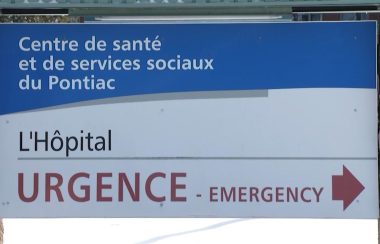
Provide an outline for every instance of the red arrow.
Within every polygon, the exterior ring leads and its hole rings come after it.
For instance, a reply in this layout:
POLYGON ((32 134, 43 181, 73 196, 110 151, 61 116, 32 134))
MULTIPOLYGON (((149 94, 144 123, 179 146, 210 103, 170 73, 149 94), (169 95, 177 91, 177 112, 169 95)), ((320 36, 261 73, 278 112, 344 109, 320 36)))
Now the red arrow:
POLYGON ((333 175, 332 178, 332 199, 335 200, 343 200, 343 210, 345 210, 355 199, 365 188, 345 166, 343 164, 343 175, 333 175))

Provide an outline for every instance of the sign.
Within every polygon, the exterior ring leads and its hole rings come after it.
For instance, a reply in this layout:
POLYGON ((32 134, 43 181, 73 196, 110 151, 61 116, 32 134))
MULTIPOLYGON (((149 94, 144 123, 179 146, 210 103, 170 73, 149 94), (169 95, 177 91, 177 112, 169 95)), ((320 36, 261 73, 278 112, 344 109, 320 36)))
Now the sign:
POLYGON ((0 216, 5 217, 302 217, 325 218, 378 218, 376 54, 376 22, 371 22, 323 23, 137 24, 0 24, 1 39, 0 76, 0 216))
MULTIPOLYGON (((60 9, 69 9, 72 11, 80 11, 85 12, 86 10, 90 13, 115 13, 115 14, 128 12, 124 8, 130 11, 136 11, 132 13, 140 13, 136 10, 144 11, 143 14, 147 15, 147 13, 158 13, 158 9, 161 8, 164 13, 173 13, 171 8, 176 6, 176 10, 182 11, 185 13, 204 13, 206 12, 201 10, 215 9, 212 13, 220 13, 220 8, 224 8, 228 7, 230 11, 240 7, 257 8, 261 7, 267 9, 272 7, 276 8, 293 7, 317 7, 336 6, 334 7, 356 6, 360 10, 373 10, 372 6, 374 7, 379 5, 378 0, 304 0, 282 1, 272 1, 260 0, 252 2, 248 1, 230 2, 232 3, 222 2, 218 2, 208 3, 197 0, 195 1, 186 0, 180 1, 166 1, 146 2, 142 3, 136 0, 128 2, 110 2, 103 0, 98 1, 90 0, 83 2, 73 0, 69 0, 62 2, 52 0, 38 1, 34 1, 14 2, 6 0, 0 0, 0 8, 5 8, 5 13, 15 13, 9 10, 11 8, 30 9, 41 8, 54 8, 49 10, 54 12, 52 13, 65 14, 68 12, 60 9), (100 11, 104 8, 113 8, 111 12, 100 11), (190 10, 185 8, 193 7, 190 10), (193 9, 198 7, 198 11, 193 9)), ((245 14, 255 12, 248 9, 242 10, 240 9, 239 13, 245 14)), ((34 10, 38 13, 48 13, 41 10, 34 10)), ((222 11, 221 13, 226 13, 226 11, 222 11)), ((271 11, 277 11, 275 9, 271 11)))

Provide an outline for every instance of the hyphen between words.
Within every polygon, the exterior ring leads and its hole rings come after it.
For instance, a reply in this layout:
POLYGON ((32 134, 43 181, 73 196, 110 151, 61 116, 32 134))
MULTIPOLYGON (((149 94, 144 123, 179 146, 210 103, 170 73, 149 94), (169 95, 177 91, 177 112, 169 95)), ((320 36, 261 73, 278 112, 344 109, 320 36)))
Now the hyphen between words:
POLYGON ((166 71, 170 72, 177 71, 210 71, 214 70, 214 58, 196 58, 184 57, 179 54, 174 54, 167 58, 149 58, 147 54, 143 60, 139 58, 130 59, 121 54, 128 52, 146 52, 146 54, 161 51, 161 42, 158 36, 153 40, 147 37, 140 40, 112 40, 112 47, 108 48, 106 40, 96 40, 96 36, 93 36, 81 45, 75 40, 61 40, 57 37, 52 40, 34 40, 30 37, 22 37, 19 41, 19 47, 22 52, 29 54, 44 52, 52 53, 48 58, 41 60, 33 56, 20 60, 18 66, 20 71, 27 72, 41 70, 49 72, 54 71, 70 71, 70 78, 59 75, 49 75, 43 78, 39 77, 35 77, 30 73, 26 74, 25 77, 19 80, 19 88, 22 90, 40 90, 44 89, 55 90, 114 90, 117 86, 117 79, 113 76, 117 72, 136 72, 141 70, 161 72, 166 71), (78 54, 77 51, 81 51, 81 54, 97 52, 98 58, 94 58, 88 59, 84 58, 80 59, 75 58, 68 60, 59 59, 53 54, 59 52, 73 52, 77 58, 78 54), (109 77, 100 77, 96 73, 88 74, 88 72, 100 72, 107 71, 113 72, 106 75, 109 77), (72 75, 74 72, 82 72, 77 75, 72 75))

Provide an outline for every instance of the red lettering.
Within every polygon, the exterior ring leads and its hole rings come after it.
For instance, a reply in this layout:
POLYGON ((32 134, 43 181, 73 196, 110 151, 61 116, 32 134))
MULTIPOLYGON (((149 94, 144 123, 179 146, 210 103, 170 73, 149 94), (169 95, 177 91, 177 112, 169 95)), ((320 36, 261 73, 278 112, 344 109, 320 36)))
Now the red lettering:
POLYGON ((259 189, 256 187, 250 187, 250 202, 254 201, 253 200, 254 197, 256 201, 259 202, 259 198, 258 195, 259 189))
POLYGON ((88 185, 84 185, 80 186, 80 189, 84 191, 84 195, 81 197, 77 195, 74 191, 74 185, 78 178, 84 178, 89 179, 89 174, 87 173, 82 172, 80 173, 74 174, 70 179, 68 183, 68 191, 69 195, 74 201, 81 202, 86 202, 90 200, 90 186, 88 185))
POLYGON ((231 191, 227 192, 226 187, 221 187, 221 201, 223 202, 225 198, 228 203, 231 199, 232 198, 235 203, 236 200, 236 192, 234 187, 229 190, 231 191))
POLYGON ((311 202, 311 199, 306 199, 305 196, 305 192, 308 191, 306 190, 311 191, 311 188, 310 187, 306 187, 302 189, 301 192, 301 196, 300 194, 302 201, 307 202, 311 202))
POLYGON ((38 191, 39 177, 38 173, 34 173, 33 176, 33 192, 31 196, 30 197, 26 197, 24 193, 24 174, 22 173, 18 173, 18 194, 20 199, 24 202, 31 202, 35 201, 38 195, 38 191))
POLYGON ((213 197, 216 196, 217 198, 218 194, 218 193, 214 191, 218 189, 218 187, 211 187, 209 188, 210 192, 210 202, 218 202, 218 199, 213 197))
MULTIPOLYGON (((66 175, 50 172, 40 176, 44 178, 43 187, 45 196, 41 195, 45 202, 50 202, 54 201, 65 202, 63 195, 67 196, 68 200, 75 202, 87 202, 91 201, 102 202, 112 202, 116 197, 119 202, 123 202, 128 194, 132 202, 139 202, 141 198, 141 185, 143 180, 145 187, 145 194, 150 201, 158 202, 162 202, 170 199, 171 202, 186 202, 187 198, 185 191, 187 188, 186 182, 187 173, 183 172, 174 172, 170 173, 170 181, 166 178, 166 174, 162 172, 154 172, 143 179, 139 171, 128 177, 127 173, 121 172, 114 175, 110 172, 102 172, 96 173, 96 176, 85 172, 79 172, 71 175, 64 179, 66 175), (91 184, 93 177, 96 177, 96 185, 91 184), (95 199, 91 199, 92 193, 92 188, 97 188, 93 190, 95 199)), ((30 182, 26 182, 27 176, 23 173, 18 173, 18 195, 21 201, 26 202, 32 202, 37 200, 39 195, 39 173, 33 173, 30 177, 30 182)), ((222 198, 226 198, 227 202, 231 200, 236 201, 236 194, 234 189, 228 192, 224 188, 222 191, 222 198)), ((218 201, 218 195, 217 188, 210 188, 210 201, 218 201)), ((245 189, 239 189, 239 200, 245 198, 245 189)))
POLYGON ((152 181, 156 178, 160 177, 161 178, 165 178, 166 176, 165 174, 161 172, 156 172, 158 173, 154 173, 149 176, 146 181, 145 188, 146 193, 149 199, 156 202, 162 202, 166 200, 165 196, 159 196, 161 197, 155 196, 152 192, 151 187, 152 181))
POLYGON ((118 201, 121 202, 123 201, 123 185, 125 185, 126 186, 129 193, 129 194, 134 202, 139 201, 140 199, 140 173, 135 173, 135 182, 134 187, 135 185, 134 191, 125 173, 119 173, 119 178, 118 185, 119 183, 118 194, 118 201))
POLYGON ((177 184, 177 177, 181 177, 184 178, 186 177, 186 173, 171 173, 171 201, 176 202, 184 202, 187 200, 186 197, 181 196, 177 196, 177 190, 180 189, 186 189, 186 185, 184 184, 177 184))
POLYGON ((290 199, 291 197, 292 199, 293 202, 298 202, 298 187, 295 187, 294 191, 293 193, 292 188, 288 187, 287 190, 287 202, 291 202, 290 199))
POLYGON ((262 187, 264 188, 254 187, 233 186, 229 187, 209 187, 209 202, 255 202, 274 202, 278 203, 289 202, 296 202, 302 201, 308 203, 313 202, 319 202, 324 188, 306 187, 302 188, 296 187, 285 187, 281 186, 275 187, 262 187))
POLYGON ((264 201, 265 202, 272 202, 273 198, 273 194, 271 193, 272 191, 272 187, 264 187, 261 193, 261 197, 264 201), (267 192, 269 191, 269 193, 265 193, 267 192))
POLYGON ((45 178, 45 200, 46 202, 50 202, 51 200, 51 191, 54 191, 56 194, 57 198, 59 202, 63 202, 64 200, 60 188, 63 183, 63 176, 57 173, 46 173, 45 178), (52 183, 52 178, 54 178, 56 179, 56 183, 54 186, 52 183))
POLYGON ((246 198, 245 200, 246 193, 245 190, 246 192, 247 187, 239 187, 239 202, 247 202, 246 198))
POLYGON ((108 189, 112 189, 112 185, 108 184, 103 184, 103 178, 108 177, 112 177, 112 173, 97 173, 97 201, 102 202, 110 202, 112 201, 112 197, 104 197, 103 194, 103 190, 108 189))
POLYGON ((276 202, 284 202, 284 201, 281 197, 285 196, 284 195, 283 190, 285 189, 282 187, 277 187, 276 190, 276 202))
POLYGON ((313 188, 314 194, 315 192, 317 202, 321 201, 320 200, 320 196, 324 188, 322 186, 319 191, 315 188, 313 188))

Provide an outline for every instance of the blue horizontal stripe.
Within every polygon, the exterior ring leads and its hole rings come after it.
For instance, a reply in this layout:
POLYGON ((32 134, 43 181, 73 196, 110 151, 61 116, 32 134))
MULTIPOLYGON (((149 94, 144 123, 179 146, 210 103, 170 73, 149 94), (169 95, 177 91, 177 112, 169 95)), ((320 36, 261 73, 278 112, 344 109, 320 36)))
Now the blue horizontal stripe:
MULTIPOLYGON (((319 22, 317 23, 271 23, 219 24, 59 24, 0 24, 0 72, 0 114, 4 114, 97 99, 123 96, 177 92, 273 89, 313 88, 359 88, 376 89, 376 22, 319 22), (52 90, 48 90, 48 80, 53 76, 70 80, 93 76, 96 79, 114 79, 115 90, 62 90, 55 86, 52 90), (97 69, 86 71, 71 70, 72 59, 129 60, 139 60, 140 69, 119 71, 115 70, 106 71, 97 69), (26 52, 19 49, 19 42, 22 37, 28 37, 32 40, 76 40, 79 44, 79 51, 26 52), (161 43, 160 51, 112 51, 113 40, 142 40, 146 38, 153 40, 158 39, 161 43), (97 40, 104 40, 107 45, 106 51, 83 51, 84 43, 95 35, 97 40), (61 59, 65 64, 65 71, 41 69, 42 62, 51 55, 56 59, 61 59), (21 90, 18 83, 28 75, 32 79, 41 79, 42 90, 21 90), (147 70, 149 59, 171 61, 172 66, 177 70, 147 70), (184 59, 197 60, 196 66, 202 60, 204 69, 206 60, 212 65, 204 70, 186 70, 189 66, 184 59), (36 70, 22 71, 19 67, 20 60, 27 60, 36 59, 36 70)), ((23 43, 28 46, 30 41, 23 43)))

